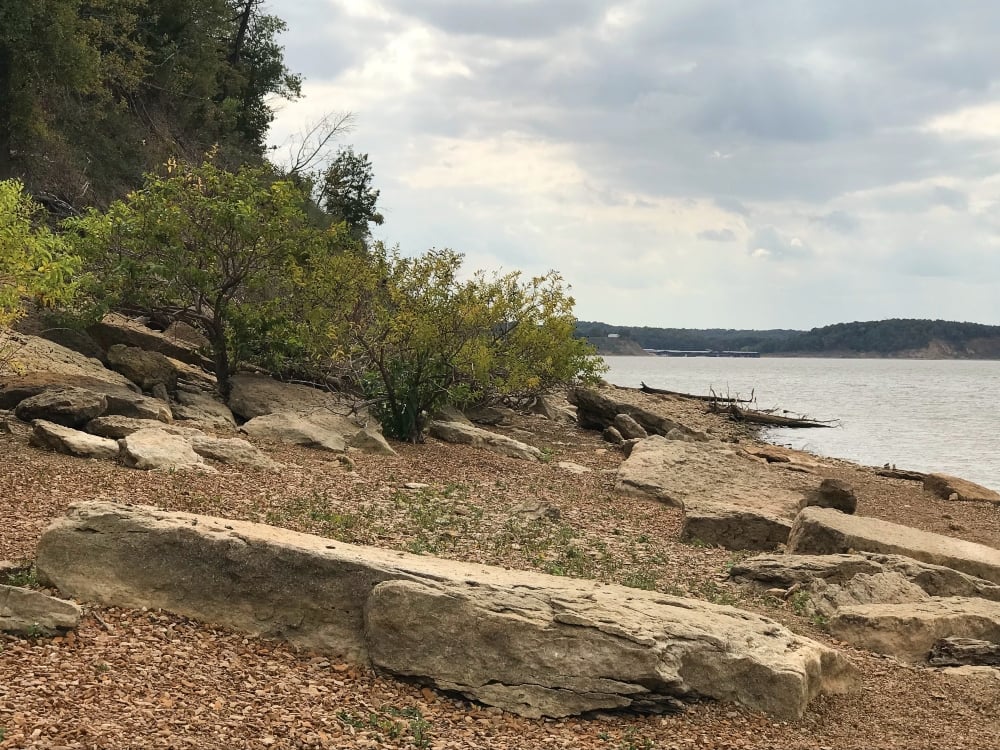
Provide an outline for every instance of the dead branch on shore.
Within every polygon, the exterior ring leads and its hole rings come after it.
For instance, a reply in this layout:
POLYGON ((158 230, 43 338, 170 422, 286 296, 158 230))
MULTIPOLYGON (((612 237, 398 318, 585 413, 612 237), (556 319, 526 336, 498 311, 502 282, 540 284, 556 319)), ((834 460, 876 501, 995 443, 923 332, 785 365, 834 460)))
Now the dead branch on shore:
POLYGON ((656 388, 648 386, 643 382, 641 382, 641 391, 648 394, 673 396, 687 399, 711 402, 734 403, 751 403, 753 399, 742 399, 738 397, 724 397, 716 395, 713 390, 711 395, 701 395, 691 394, 656 388))
POLYGON ((879 476, 889 478, 900 479, 910 481, 923 482, 927 475, 921 472, 885 467, 874 472, 879 476))
POLYGON ((795 428, 804 428, 837 427, 840 423, 836 420, 815 420, 804 417, 790 417, 767 412, 747 409, 742 409, 734 403, 721 406, 710 402, 710 412, 728 414, 732 420, 743 422, 768 426, 795 428))

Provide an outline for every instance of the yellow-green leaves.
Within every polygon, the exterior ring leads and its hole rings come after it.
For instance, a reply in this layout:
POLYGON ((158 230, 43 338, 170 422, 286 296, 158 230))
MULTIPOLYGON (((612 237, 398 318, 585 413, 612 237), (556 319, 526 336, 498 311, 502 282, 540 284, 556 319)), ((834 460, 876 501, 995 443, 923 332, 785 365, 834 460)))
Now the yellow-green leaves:
POLYGON ((69 298, 73 291, 72 277, 79 267, 79 260, 67 252, 64 242, 40 222, 40 209, 25 193, 22 185, 16 181, 2 181, 0 185, 0 325, 7 325, 21 314, 24 298, 33 298, 43 305, 51 305, 69 298))
POLYGON ((387 433, 399 439, 418 440, 428 415, 445 403, 464 404, 506 396, 528 395, 579 377, 591 377, 600 371, 600 361, 585 342, 573 338, 572 302, 558 273, 524 281, 518 272, 489 275, 480 272, 467 279, 461 275, 462 255, 448 250, 434 250, 412 258, 377 243, 368 254, 345 254, 315 267, 305 284, 311 310, 306 317, 314 332, 312 343, 333 360, 331 365, 362 385, 387 433))

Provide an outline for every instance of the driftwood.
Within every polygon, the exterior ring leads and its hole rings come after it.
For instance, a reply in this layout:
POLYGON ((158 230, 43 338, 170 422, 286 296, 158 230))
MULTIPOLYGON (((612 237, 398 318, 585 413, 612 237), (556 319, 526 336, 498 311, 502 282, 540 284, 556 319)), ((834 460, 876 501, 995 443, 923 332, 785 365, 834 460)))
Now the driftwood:
POLYGON ((656 388, 648 386, 642 381, 640 390, 644 393, 658 395, 666 395, 688 399, 710 402, 731 403, 750 403, 749 399, 741 399, 737 398, 723 397, 716 395, 701 395, 691 394, 656 388))
POLYGON ((835 420, 831 421, 814 420, 801 417, 789 417, 766 412, 747 409, 742 409, 734 403, 722 408, 710 408, 712 412, 729 414, 734 421, 738 421, 768 426, 795 428, 806 428, 835 427, 840 425, 835 420))
POLYGON ((927 475, 923 473, 909 470, 901 470, 893 468, 884 468, 876 470, 876 475, 883 477, 913 481, 923 482, 927 475))

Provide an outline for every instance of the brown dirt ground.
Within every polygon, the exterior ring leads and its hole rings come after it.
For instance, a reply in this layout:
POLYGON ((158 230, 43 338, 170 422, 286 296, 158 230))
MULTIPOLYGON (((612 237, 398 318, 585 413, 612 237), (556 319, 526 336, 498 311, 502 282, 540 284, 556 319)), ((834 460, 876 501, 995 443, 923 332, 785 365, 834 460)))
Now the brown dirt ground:
MULTIPOLYGON (((21 435, 0 436, 0 559, 31 561, 42 530, 72 502, 98 497, 268 523, 354 542, 472 561, 599 579, 734 604, 771 616, 798 632, 842 648, 864 676, 860 695, 818 698, 799 722, 780 722, 737 706, 705 703, 668 717, 609 715, 562 721, 526 720, 296 650, 164 613, 90 607, 78 632, 56 640, 0 639, 0 748, 340 748, 357 747, 502 748, 785 748, 792 750, 895 748, 1000 748, 1000 669, 967 676, 913 667, 837 644, 815 622, 797 615, 787 603, 729 583, 724 571, 741 554, 678 543, 681 512, 654 502, 614 495, 614 474, 623 457, 592 432, 525 415, 501 431, 544 448, 547 462, 531 464, 441 442, 397 446, 398 457, 354 456, 356 470, 348 472, 322 452, 262 444, 287 470, 277 473, 220 468, 219 475, 142 473, 109 463, 78 460, 29 448, 21 435), (559 508, 557 520, 527 521, 513 509, 528 500, 559 508), (592 469, 579 476, 557 466, 568 460, 592 469), (426 483, 426 489, 404 490, 408 482, 426 483)), ((916 483, 877 477, 871 469, 827 458, 823 475, 844 478, 857 488, 860 513, 995 546, 1000 545, 1000 506, 948 502, 925 495, 916 483)), ((743 441, 751 439, 743 428, 706 413, 701 403, 629 394, 695 428, 743 441)))

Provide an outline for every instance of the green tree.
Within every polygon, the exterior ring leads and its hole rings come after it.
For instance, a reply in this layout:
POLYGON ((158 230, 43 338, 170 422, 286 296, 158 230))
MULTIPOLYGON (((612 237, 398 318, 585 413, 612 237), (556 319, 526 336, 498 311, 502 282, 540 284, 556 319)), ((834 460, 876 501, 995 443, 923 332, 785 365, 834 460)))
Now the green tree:
POLYGON ((460 275, 462 256, 449 250, 433 250, 411 259, 376 242, 369 252, 344 253, 315 265, 304 279, 302 301, 310 310, 304 317, 312 332, 305 336, 319 356, 360 384, 387 434, 400 440, 420 440, 427 416, 446 403, 464 404, 500 396, 534 393, 558 383, 597 374, 601 365, 585 342, 573 338, 572 299, 566 295, 560 278, 555 273, 523 283, 518 273, 491 277, 481 273, 464 281, 460 275))
POLYGON ((112 306, 145 311, 183 321, 199 328, 210 341, 219 391, 228 396, 230 374, 248 347, 246 336, 262 335, 282 314, 288 280, 301 276, 300 262, 312 244, 324 245, 325 235, 309 225, 302 209, 304 196, 289 180, 274 180, 266 169, 246 167, 230 173, 207 161, 198 167, 171 162, 164 177, 149 175, 143 188, 112 204, 105 213, 95 211, 71 223, 72 236, 86 259, 93 281, 92 296, 112 306))
POLYGON ((333 162, 324 172, 320 181, 319 202, 334 222, 344 222, 353 236, 360 241, 366 241, 370 235, 370 224, 382 225, 384 218, 377 210, 377 201, 381 191, 372 187, 373 169, 367 153, 356 154, 351 146, 339 150, 333 162))
POLYGON ((301 80, 287 69, 278 37, 285 26, 278 17, 264 13, 258 0, 33 0, 29 3, 0 0, 0 177, 21 176, 35 195, 49 194, 69 205, 105 205, 141 183, 142 175, 174 154, 193 160, 218 144, 220 164, 260 163, 273 114, 268 103, 272 96, 298 97, 301 80))
POLYGON ((25 193, 20 182, 10 180, 0 182, 0 326, 7 326, 22 313, 25 298, 33 298, 46 306, 67 300, 73 293, 73 276, 79 265, 78 259, 68 253, 65 244, 60 237, 49 230, 41 220, 41 210, 25 193))

